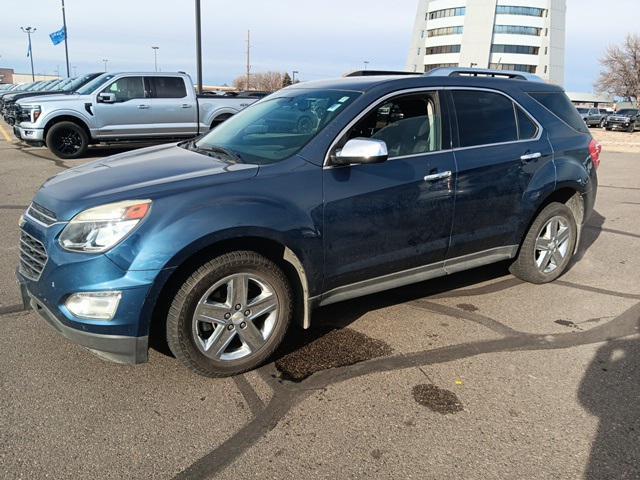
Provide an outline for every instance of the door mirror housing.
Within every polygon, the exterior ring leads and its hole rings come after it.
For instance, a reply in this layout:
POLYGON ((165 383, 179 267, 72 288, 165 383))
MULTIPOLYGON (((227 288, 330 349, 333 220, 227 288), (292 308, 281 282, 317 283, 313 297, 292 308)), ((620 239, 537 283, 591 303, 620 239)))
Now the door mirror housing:
POLYGON ((368 164, 381 163, 388 160, 388 151, 386 143, 384 141, 367 138, 355 138, 348 141, 343 148, 337 151, 333 157, 332 162, 335 165, 368 164))
POLYGON ((97 101, 100 103, 115 103, 116 101, 116 97, 114 93, 111 93, 103 92, 99 94, 98 93, 97 101))

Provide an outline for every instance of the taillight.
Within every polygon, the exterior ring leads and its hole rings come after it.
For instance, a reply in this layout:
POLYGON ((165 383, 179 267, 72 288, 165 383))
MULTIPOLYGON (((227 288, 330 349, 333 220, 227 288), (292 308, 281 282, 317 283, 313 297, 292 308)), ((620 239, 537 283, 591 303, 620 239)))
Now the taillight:
POLYGON ((602 149, 602 145, 594 139, 592 139, 589 145, 589 152, 593 163, 596 170, 600 165, 600 156, 602 149))

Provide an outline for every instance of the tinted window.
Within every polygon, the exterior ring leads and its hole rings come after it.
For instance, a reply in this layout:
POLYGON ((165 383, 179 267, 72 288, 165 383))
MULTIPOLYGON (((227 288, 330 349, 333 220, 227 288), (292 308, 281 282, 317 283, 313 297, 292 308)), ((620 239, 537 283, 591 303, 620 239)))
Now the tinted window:
POLYGON ((124 77, 117 80, 107 87, 103 92, 115 94, 116 102, 123 102, 134 99, 140 98, 144 98, 145 96, 142 77, 124 77))
POLYGON ((520 108, 516 106, 517 119, 518 123, 518 132, 520 140, 531 139, 536 137, 538 131, 538 127, 524 111, 520 108))
POLYGON ((423 153, 440 150, 442 145, 441 120, 439 110, 437 93, 425 93, 401 96, 383 103, 368 114, 353 127, 342 140, 341 145, 351 138, 371 138, 384 141, 386 143, 390 158, 423 153))
POLYGON ((477 91, 456 91, 452 92, 458 123, 460 146, 465 147, 513 141, 518 140, 518 134, 514 111, 513 102, 505 96, 496 93, 477 91))
POLYGON ((183 98, 187 96, 184 79, 177 77, 147 77, 146 79, 148 83, 151 96, 155 98, 183 98))
POLYGON ((578 112, 564 92, 539 92, 537 93, 529 93, 530 96, 540 103, 567 124, 576 130, 585 133, 589 131, 578 112))

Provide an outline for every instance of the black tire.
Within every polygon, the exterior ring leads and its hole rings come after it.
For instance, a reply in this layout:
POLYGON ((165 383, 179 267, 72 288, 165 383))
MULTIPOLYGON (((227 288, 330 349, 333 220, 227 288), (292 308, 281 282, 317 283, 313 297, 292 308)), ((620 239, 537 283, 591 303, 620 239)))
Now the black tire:
POLYGON ((634 133, 635 131, 635 123, 631 123, 628 128, 627 131, 629 133, 634 133))
MULTIPOLYGON (((576 245, 578 229, 573 213, 565 204, 555 202, 549 204, 542 210, 534 221, 523 241, 516 259, 509 268, 511 273, 522 280, 536 284, 542 284, 554 281, 565 272, 573 256, 576 245), (566 248, 566 252, 561 262, 558 263, 552 271, 542 271, 537 262, 541 258, 542 252, 538 253, 536 249, 536 242, 549 222, 559 217, 566 222, 569 237, 565 246, 563 242, 563 249, 566 248)), ((549 268, 553 267, 554 263, 549 263, 549 268)))
POLYGON ((53 125, 48 131, 46 137, 45 142, 50 151, 57 157, 63 159, 74 159, 79 158, 86 153, 89 142, 89 138, 85 130, 80 126, 75 123, 67 121, 63 121, 53 125))
MULTIPOLYGON (((270 357, 283 340, 291 322, 293 299, 292 290, 282 270, 273 262, 258 253, 247 251, 238 251, 221 255, 209 261, 196 270, 184 283, 175 296, 170 307, 166 322, 167 342, 172 353, 187 367, 198 374, 209 377, 223 377, 239 374, 258 367, 270 357), (267 284, 279 303, 274 316, 275 322, 270 334, 259 349, 240 359, 216 359, 204 354, 196 343, 200 334, 194 332, 194 315, 199 303, 217 283, 232 275, 258 275, 267 284)), ((214 325, 210 335, 214 335, 218 328, 223 328, 221 336, 226 328, 235 325, 230 331, 237 330, 233 333, 234 339, 227 348, 232 349, 233 342, 240 342, 244 349, 240 333, 242 326, 235 323, 232 317, 224 328, 220 325, 214 325)), ((232 312, 237 309, 241 314, 250 302, 238 309, 230 308, 232 312)))

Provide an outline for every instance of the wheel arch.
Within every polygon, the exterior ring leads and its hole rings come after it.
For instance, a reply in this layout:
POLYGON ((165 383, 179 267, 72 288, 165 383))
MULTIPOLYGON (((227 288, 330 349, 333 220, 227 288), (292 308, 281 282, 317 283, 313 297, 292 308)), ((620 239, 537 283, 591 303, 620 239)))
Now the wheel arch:
POLYGON ((46 137, 49 131, 55 124, 66 121, 74 123, 83 129, 87 135, 90 143, 92 139, 90 130, 86 122, 82 119, 73 115, 63 114, 54 117, 48 120, 43 130, 43 137, 46 143, 46 137))
POLYGON ((276 240, 267 237, 253 236, 243 236, 222 239, 209 244, 185 255, 184 251, 177 254, 169 264, 177 264, 175 268, 165 269, 156 281, 145 303, 144 312, 144 319, 148 325, 150 340, 155 344, 164 345, 164 320, 175 294, 185 280, 201 265, 211 259, 230 251, 247 250, 261 254, 275 263, 282 269, 294 292, 294 318, 298 319, 300 326, 306 329, 310 327, 312 306, 310 301, 307 272, 299 256, 288 246, 276 240))

